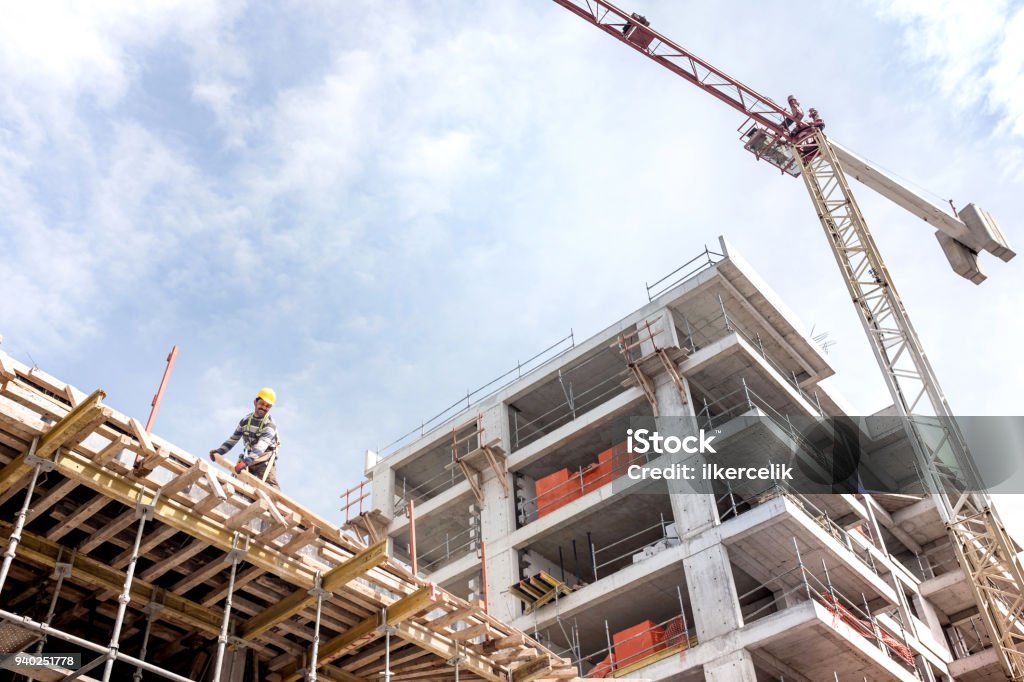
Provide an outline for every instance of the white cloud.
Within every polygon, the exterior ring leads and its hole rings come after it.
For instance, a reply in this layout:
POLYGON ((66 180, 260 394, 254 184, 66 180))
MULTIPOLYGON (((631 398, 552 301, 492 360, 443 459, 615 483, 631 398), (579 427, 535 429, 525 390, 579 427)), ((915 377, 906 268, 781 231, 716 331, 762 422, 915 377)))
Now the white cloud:
POLYGON ((900 0, 892 3, 876 3, 876 9, 881 15, 895 20, 904 27, 904 42, 910 56, 931 71, 944 97, 967 115, 982 112, 995 116, 1001 126, 1014 136, 1024 136, 1024 57, 1024 6, 1004 0, 965 3, 954 0, 931 1, 925 0, 900 0))

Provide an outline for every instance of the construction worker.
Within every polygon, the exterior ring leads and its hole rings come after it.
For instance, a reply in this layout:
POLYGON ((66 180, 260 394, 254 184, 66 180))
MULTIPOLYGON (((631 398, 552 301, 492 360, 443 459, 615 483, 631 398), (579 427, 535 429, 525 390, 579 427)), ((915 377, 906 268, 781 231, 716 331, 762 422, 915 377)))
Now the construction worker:
POLYGON ((246 469, 254 476, 274 487, 279 487, 276 477, 276 460, 280 441, 276 424, 268 413, 276 401, 276 392, 269 388, 262 388, 255 398, 253 411, 241 419, 233 434, 218 448, 209 452, 212 461, 216 454, 226 455, 237 442, 242 438, 244 448, 234 468, 237 475, 246 469))

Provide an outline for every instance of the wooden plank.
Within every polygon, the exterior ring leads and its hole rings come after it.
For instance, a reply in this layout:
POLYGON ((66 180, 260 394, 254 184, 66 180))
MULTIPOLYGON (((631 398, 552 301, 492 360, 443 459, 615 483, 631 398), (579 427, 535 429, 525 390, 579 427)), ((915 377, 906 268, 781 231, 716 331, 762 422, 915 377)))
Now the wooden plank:
POLYGON ((0 376, 6 380, 15 379, 16 375, 13 364, 12 364, 8 355, 0 350, 0 376))
MULTIPOLYGON (((392 541, 388 538, 367 548, 344 563, 334 568, 322 577, 322 588, 328 592, 333 592, 375 567, 389 561, 392 541)), ((292 617, 314 602, 315 598, 304 590, 297 590, 245 623, 240 630, 240 636, 244 639, 251 639, 257 637, 279 623, 292 617)))
POLYGON ((194 540, 185 547, 173 553, 164 559, 156 561, 152 566, 140 573, 140 577, 147 580, 155 580, 193 557, 209 546, 201 540, 194 540))
POLYGON ((513 669, 511 679, 515 682, 531 682, 540 678, 546 677, 554 665, 552 657, 548 655, 542 655, 513 669))
POLYGON ((130 429, 138 441, 142 449, 146 455, 151 455, 155 454, 157 450, 154 446, 150 438, 149 434, 142 425, 136 418, 132 417, 128 421, 130 429))
POLYGON ((222 556, 214 559, 201 569, 194 571, 171 587, 171 591, 183 593, 204 582, 210 578, 230 568, 230 564, 222 556))
POLYGON ((169 481, 160 488, 161 495, 167 497, 172 497, 180 491, 197 482, 203 476, 204 471, 199 462, 195 462, 188 470, 169 481))
POLYGON ((459 608, 454 610, 429 621, 429 625, 436 630, 440 630, 453 624, 460 620, 467 619, 472 616, 474 609, 470 606, 459 608))
MULTIPOLYGON (((156 547, 172 537, 180 531, 170 526, 163 526, 155 530, 151 530, 145 537, 139 548, 139 556, 145 556, 156 547)), ((132 554, 132 548, 128 548, 110 562, 110 565, 116 568, 123 568, 130 562, 132 554)))
POLYGON ((131 441, 129 437, 124 435, 119 435, 106 446, 97 454, 93 457, 93 461, 98 464, 102 465, 112 460, 124 450, 131 446, 131 441))
POLYGON ((162 466, 168 468, 169 461, 170 457, 168 452, 162 448, 158 448, 153 452, 135 458, 133 469, 133 475, 141 477, 146 477, 156 469, 162 466))
POLYGON ((89 538, 78 547, 79 551, 83 553, 87 553, 114 537, 137 520, 134 509, 129 509, 121 514, 118 518, 99 529, 89 538))
POLYGON ((78 508, 72 515, 50 530, 47 534, 47 539, 55 541, 59 539, 72 530, 76 530, 78 525, 98 512, 111 501, 102 495, 97 495, 94 499, 78 508))
POLYGON ((453 640, 464 642, 482 636, 487 636, 490 632, 490 627, 488 623, 478 623, 452 632, 450 636, 453 640))
POLYGON ((28 524, 51 508, 50 507, 73 490, 79 484, 73 480, 63 480, 48 491, 38 499, 32 502, 29 514, 27 516, 26 521, 28 524))
POLYGON ((259 516, 262 516, 263 512, 267 511, 267 504, 261 500, 257 500, 252 503, 244 507, 227 519, 226 527, 233 530, 240 530, 253 519, 259 516))
POLYGON ((267 510, 270 514, 274 523, 283 526, 287 523, 277 506, 264 491, 256 488, 256 492, 259 497, 265 504, 267 510))
POLYGON ((307 545, 313 542, 320 537, 321 531, 319 526, 314 526, 296 535, 279 549, 286 554, 294 554, 307 545))

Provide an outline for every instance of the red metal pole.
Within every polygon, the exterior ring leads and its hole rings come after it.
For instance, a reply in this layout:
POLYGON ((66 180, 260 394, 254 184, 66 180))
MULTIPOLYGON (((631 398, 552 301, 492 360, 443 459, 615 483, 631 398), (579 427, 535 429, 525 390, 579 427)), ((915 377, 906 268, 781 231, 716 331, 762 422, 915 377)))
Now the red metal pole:
POLYGON ((410 498, 408 502, 408 510, 409 524, 410 540, 409 544, 410 548, 412 574, 417 575, 416 538, 414 508, 413 500, 410 498))
POLYGON ((484 613, 489 615, 487 579, 486 556, 486 546, 484 541, 481 541, 481 572, 482 590, 484 605, 484 613))
POLYGON ((174 345, 167 358, 167 362, 158 390, 153 399, 151 405, 151 411, 145 427, 146 433, 150 432, 160 405, 164 392, 178 352, 178 347, 174 345))

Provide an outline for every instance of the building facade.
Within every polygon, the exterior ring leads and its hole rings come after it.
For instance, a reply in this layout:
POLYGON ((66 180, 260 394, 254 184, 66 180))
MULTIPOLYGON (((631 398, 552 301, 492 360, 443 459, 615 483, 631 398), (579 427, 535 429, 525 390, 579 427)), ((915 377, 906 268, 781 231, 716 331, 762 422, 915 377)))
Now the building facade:
MULTIPOLYGON (((349 494, 349 527, 364 535, 390 535, 399 555, 422 575, 460 596, 485 602, 491 614, 535 636, 576 663, 581 676, 757 682, 768 680, 1005 680, 977 613, 977 607, 931 498, 921 494, 801 493, 778 481, 719 482, 706 494, 682 493, 672 481, 632 480, 628 467, 651 462, 624 447, 622 417, 685 417, 683 429, 712 431, 719 448, 775 448, 796 453, 809 446, 793 423, 848 414, 840 398, 820 384, 834 373, 823 352, 769 288, 724 239, 716 250, 707 250, 675 273, 646 305, 602 331, 504 385, 391 453, 368 453, 366 494, 349 494)), ((884 426, 860 434, 882 471, 898 441, 884 426)))

